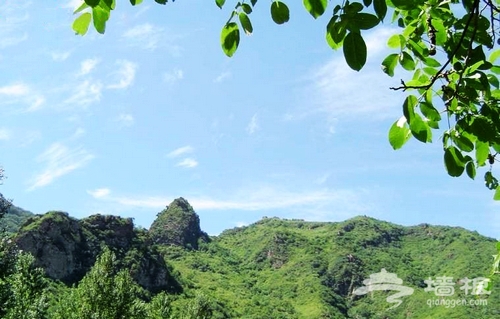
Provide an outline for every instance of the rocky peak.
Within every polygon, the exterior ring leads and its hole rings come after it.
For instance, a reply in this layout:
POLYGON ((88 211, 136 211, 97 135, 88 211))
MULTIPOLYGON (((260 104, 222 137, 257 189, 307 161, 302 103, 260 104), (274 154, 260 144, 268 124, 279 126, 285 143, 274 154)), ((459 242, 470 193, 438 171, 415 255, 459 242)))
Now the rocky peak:
POLYGON ((183 198, 181 197, 176 199, 168 206, 164 210, 157 214, 157 217, 151 226, 149 232, 151 240, 156 244, 174 245, 192 249, 197 249, 199 240, 208 241, 208 235, 201 231, 199 217, 194 211, 191 205, 183 198))

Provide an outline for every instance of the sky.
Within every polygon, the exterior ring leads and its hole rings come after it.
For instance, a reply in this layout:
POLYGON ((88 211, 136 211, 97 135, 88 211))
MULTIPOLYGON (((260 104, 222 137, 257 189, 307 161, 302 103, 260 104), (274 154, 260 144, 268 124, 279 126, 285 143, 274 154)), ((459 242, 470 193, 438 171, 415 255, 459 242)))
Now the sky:
POLYGON ((133 217, 138 226, 148 228, 158 213, 175 198, 185 197, 200 216, 202 229, 213 236, 226 229, 250 224, 264 217, 296 218, 314 221, 341 221, 361 214, 402 225, 433 224, 463 227, 497 239, 500 232, 500 206, 481 180, 482 169, 475 180, 449 177, 445 171, 439 133, 435 131, 434 144, 424 144, 412 139, 401 150, 393 151, 386 138, 389 128, 402 114, 403 93, 388 90, 409 75, 399 67, 393 79, 381 72, 380 63, 390 52, 385 41, 398 30, 389 22, 364 35, 368 48, 368 63, 362 71, 356 73, 347 67, 341 51, 330 50, 323 34, 329 17, 314 19, 298 4, 290 3, 291 16, 289 24, 278 26, 272 22, 266 2, 258 2, 251 16, 255 32, 249 36, 243 35, 238 50, 232 58, 225 57, 220 47, 220 30, 229 17, 232 2, 220 11, 212 1, 178 1, 162 6, 148 0, 134 8, 126 1, 119 1, 103 36, 91 29, 84 37, 75 35, 71 28, 74 9, 80 1, 41 1, 7 0, 0 3, 0 164, 8 175, 0 190, 18 206, 38 214, 61 209, 77 219, 99 213, 133 217))

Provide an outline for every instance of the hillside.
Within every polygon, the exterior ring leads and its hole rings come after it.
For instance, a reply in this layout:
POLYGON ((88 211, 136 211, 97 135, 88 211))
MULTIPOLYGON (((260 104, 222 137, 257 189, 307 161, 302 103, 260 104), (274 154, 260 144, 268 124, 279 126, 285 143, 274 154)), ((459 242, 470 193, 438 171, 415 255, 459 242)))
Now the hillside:
POLYGON ((136 282, 154 294, 165 290, 172 298, 172 307, 182 308, 185 303, 199 292, 213 300, 212 318, 492 318, 500 316, 500 295, 494 287, 487 301, 489 305, 463 306, 428 306, 429 300, 485 299, 488 295, 472 295, 470 291, 463 290, 463 278, 475 279, 488 274, 495 248, 495 240, 461 228, 423 224, 411 227, 405 227, 361 216, 338 223, 314 222, 265 218, 249 226, 227 230, 217 236, 209 237, 199 228, 199 218, 187 201, 181 198, 176 200, 159 213, 150 230, 136 229, 131 220, 118 217, 97 215, 77 220, 62 212, 52 212, 30 218, 21 228, 15 239, 19 247, 35 256, 37 265, 43 267, 51 278, 70 284, 76 283, 88 272, 105 244, 116 253, 121 268, 129 269, 136 282), (398 285, 413 289, 413 293, 399 298, 401 304, 396 307, 385 299, 398 291, 373 291, 368 294, 357 295, 353 292, 364 285, 371 274, 384 274, 394 273, 402 282, 398 285), (435 280, 444 276, 448 277, 455 292, 449 296, 437 297, 433 291, 425 291, 427 278, 435 280))
POLYGON ((8 233, 12 234, 18 231, 20 227, 29 217, 33 216, 33 213, 30 212, 18 207, 14 206, 10 206, 7 212, 4 217, 0 219, 0 229, 4 229, 8 233))

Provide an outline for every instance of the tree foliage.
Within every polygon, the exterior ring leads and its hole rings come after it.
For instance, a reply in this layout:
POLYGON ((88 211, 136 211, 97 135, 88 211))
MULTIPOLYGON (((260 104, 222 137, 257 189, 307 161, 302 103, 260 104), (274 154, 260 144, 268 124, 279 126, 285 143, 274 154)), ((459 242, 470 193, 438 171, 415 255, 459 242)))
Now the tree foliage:
MULTIPOLYGON (((342 49, 347 64, 352 70, 361 71, 367 60, 367 48, 364 37, 366 31, 380 26, 382 22, 389 20, 398 26, 400 32, 389 37, 387 44, 394 51, 381 62, 382 71, 393 78, 397 65, 409 73, 399 86, 390 88, 396 91, 405 91, 407 95, 402 106, 402 116, 389 129, 389 142, 394 149, 399 149, 412 137, 423 143, 430 143, 435 132, 441 133, 444 157, 444 166, 449 176, 458 177, 465 174, 474 180, 478 169, 485 169, 484 180, 487 188, 495 191, 494 198, 500 201, 500 189, 498 181, 492 171, 493 164, 498 161, 497 156, 500 152, 500 82, 497 76, 500 72, 500 65, 495 64, 500 54, 500 50, 495 49, 499 41, 498 37, 499 15, 499 0, 378 0, 348 1, 303 0, 304 9, 315 19, 326 14, 329 5, 333 9, 325 30, 326 43, 334 50, 342 49)), ((221 46, 224 53, 230 57, 234 55, 240 43, 241 30, 247 35, 255 32, 250 18, 259 0, 243 0, 236 3, 221 31, 221 46)), ((105 33, 106 24, 115 5, 115 0, 86 0, 75 11, 78 16, 72 25, 76 34, 85 35, 91 22, 98 33, 105 33)), ((290 21, 290 11, 285 2, 275 0, 270 3, 270 14, 273 21, 279 25, 290 21)), ((226 0, 215 0, 216 6, 222 9, 226 6, 226 0)), ((129 0, 133 6, 140 4, 143 0, 129 0)), ((166 4, 168 0, 154 0, 160 4, 166 4)))

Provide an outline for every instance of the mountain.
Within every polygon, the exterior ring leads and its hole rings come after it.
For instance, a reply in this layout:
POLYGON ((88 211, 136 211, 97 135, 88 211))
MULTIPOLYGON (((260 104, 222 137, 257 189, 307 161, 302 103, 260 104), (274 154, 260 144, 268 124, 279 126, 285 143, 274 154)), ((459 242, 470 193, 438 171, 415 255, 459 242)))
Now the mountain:
POLYGON ((29 217, 33 216, 33 213, 30 212, 18 207, 11 205, 8 209, 6 214, 0 220, 0 229, 4 229, 6 233, 12 234, 18 231, 20 227, 29 217))
POLYGON ((179 197, 159 213, 149 230, 135 228, 131 219, 112 216, 96 215, 78 220, 63 212, 51 212, 34 216, 25 222, 15 237, 18 247, 33 254, 37 265, 43 268, 48 276, 70 285, 78 282, 92 266, 104 245, 110 247, 119 260, 122 268, 128 269, 137 283, 154 294, 165 290, 178 306, 183 308, 183 302, 200 292, 215 302, 212 318, 464 318, 500 318, 500 295, 494 287, 489 296, 476 287, 482 277, 489 274, 495 249, 495 240, 461 228, 423 224, 417 226, 405 227, 363 216, 336 223, 265 218, 249 226, 226 230, 218 236, 209 237, 200 228, 199 217, 185 199, 179 197), (456 305, 457 299, 477 303, 487 301, 487 305, 456 305), (375 290, 387 286, 393 290, 375 290))

